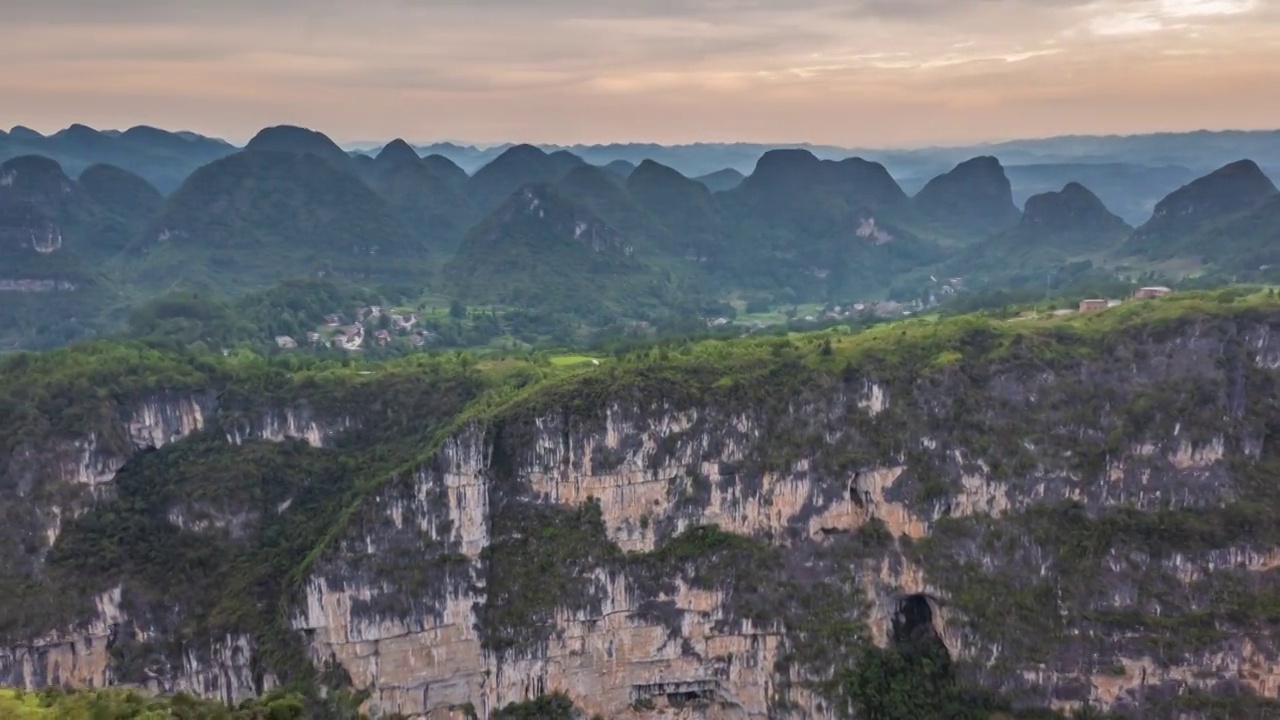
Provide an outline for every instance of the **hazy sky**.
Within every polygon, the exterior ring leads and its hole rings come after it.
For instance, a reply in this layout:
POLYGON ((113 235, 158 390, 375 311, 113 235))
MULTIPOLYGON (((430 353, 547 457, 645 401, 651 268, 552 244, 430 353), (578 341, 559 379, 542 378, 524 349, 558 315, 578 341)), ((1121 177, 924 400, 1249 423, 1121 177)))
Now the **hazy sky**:
POLYGON ((0 125, 25 124, 47 132, 77 121, 101 128, 148 124, 244 140, 261 126, 285 123, 312 126, 340 140, 379 139, 574 142, 805 141, 856 146, 908 145, 1064 134, 1212 128, 1259 128, 1280 126, 1280 0, 370 0, 0 0, 0 125))

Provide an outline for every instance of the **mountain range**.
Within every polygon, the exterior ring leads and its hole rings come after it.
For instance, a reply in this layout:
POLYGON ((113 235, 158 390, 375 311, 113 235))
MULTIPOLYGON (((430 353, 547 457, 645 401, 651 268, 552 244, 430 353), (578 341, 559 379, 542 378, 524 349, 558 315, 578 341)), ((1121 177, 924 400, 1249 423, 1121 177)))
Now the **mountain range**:
POLYGON ((140 176, 165 193, 175 191, 189 175, 201 166, 234 152, 238 149, 227 142, 188 132, 171 132, 147 126, 134 127, 121 132, 97 130, 76 123, 67 128, 47 136, 19 125, 0 137, 0 161, 27 155, 40 155, 57 161, 67 173, 74 175, 95 164, 114 165, 140 176))
MULTIPOLYGON (((1254 156, 1264 167, 1280 168, 1280 130, 1263 131, 1206 131, 1099 136, 1076 135, 954 146, 940 146, 911 149, 893 149, 801 143, 783 144, 745 143, 697 143, 678 145, 647 143, 576 144, 572 145, 540 144, 540 148, 548 152, 566 150, 595 165, 621 160, 637 165, 647 158, 670 165, 689 175, 703 175, 728 167, 747 174, 759 156, 773 149, 806 149, 822 159, 838 159, 856 155, 894 167, 906 186, 908 178, 922 178, 921 183, 963 160, 982 155, 998 156, 1011 166, 1055 164, 1113 164, 1186 167, 1195 172, 1205 172, 1231 157, 1254 156)), ((488 163, 511 147, 512 143, 479 146, 446 142, 416 145, 421 154, 442 154, 471 172, 488 163)), ((382 143, 360 143, 348 147, 357 152, 375 151, 382 143)))
MULTIPOLYGON (((807 149, 772 149, 759 156, 749 175, 726 169, 701 182, 653 159, 595 164, 570 152, 515 144, 472 174, 442 154, 426 155, 400 139, 371 155, 348 153, 324 134, 301 127, 265 128, 242 151, 199 137, 146 131, 106 134, 82 128, 46 138, 32 132, 10 131, 5 142, 63 144, 115 153, 131 146, 197 148, 217 157, 199 166, 167 197, 148 179, 126 168, 144 165, 152 150, 119 165, 92 164, 74 181, 54 157, 27 155, 5 161, 0 179, 0 279, 16 289, 100 285, 137 296, 182 287, 202 287, 233 296, 299 277, 332 277, 371 286, 395 285, 401 295, 457 299, 465 303, 558 313, 598 327, 729 301, 844 303, 926 295, 938 288, 938 277, 963 278, 969 288, 1001 286, 1084 264, 1103 274, 1171 266, 1235 275, 1261 272, 1276 263, 1276 187, 1254 160, 1234 160, 1159 197, 1150 215, 1131 224, 1086 182, 1071 179, 1017 203, 1010 170, 992 154, 963 159, 908 194, 884 164, 864 158, 825 159, 807 149)), ((1129 171, 1113 164, 1114 176, 1092 165, 1061 165, 1060 171, 1122 183, 1129 171)), ((1046 184, 1054 173, 1041 173, 1035 182, 1046 184)))
MULTIPOLYGON (((713 192, 730 189, 753 169, 760 155, 774 149, 806 149, 821 159, 838 160, 856 156, 885 165, 909 195, 918 192, 927 182, 965 160, 982 156, 999 157, 1005 166, 1019 207, 1032 195, 1059 189, 1071 181, 1084 183, 1130 224, 1139 225, 1149 217, 1157 201, 1187 182, 1239 158, 1251 158, 1272 176, 1280 175, 1280 131, 1198 132, 1121 136, 1069 136, 966 146, 907 149, 864 148, 806 144, 702 143, 669 146, 651 143, 621 143, 598 145, 537 145, 547 154, 565 150, 592 165, 609 166, 624 175, 647 158, 704 181, 713 192)), ((171 132, 143 126, 123 131, 97 131, 80 124, 46 136, 21 126, 0 134, 0 160, 36 153, 59 161, 72 175, 97 162, 116 165, 139 174, 167 195, 198 167, 240 149, 226 142, 189 132, 171 132)), ((448 160, 466 175, 473 174, 516 145, 509 143, 480 147, 453 142, 415 145, 418 155, 448 160)), ((385 141, 350 144, 343 147, 360 161, 372 159, 386 146, 385 141)))

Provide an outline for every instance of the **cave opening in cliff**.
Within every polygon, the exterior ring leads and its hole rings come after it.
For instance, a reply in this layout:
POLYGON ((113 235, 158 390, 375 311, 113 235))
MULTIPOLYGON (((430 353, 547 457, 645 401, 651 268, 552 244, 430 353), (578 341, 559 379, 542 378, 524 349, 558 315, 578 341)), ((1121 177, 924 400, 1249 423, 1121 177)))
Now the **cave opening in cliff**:
POLYGON ((850 675, 846 686, 856 717, 875 718, 883 720, 921 720, 925 718, 948 718, 960 716, 958 710, 972 707, 974 699, 958 682, 956 667, 938 629, 938 606, 936 600, 922 593, 900 597, 894 607, 887 647, 871 647, 863 650, 850 675))
POLYGON ((891 650, 899 655, 915 671, 928 676, 932 671, 941 673, 940 677, 932 679, 930 683, 942 682, 946 684, 951 682, 953 669, 951 656, 939 632, 936 601, 925 594, 913 594, 900 598, 892 624, 891 650))
POLYGON ((899 646, 913 646, 937 643, 941 645, 942 641, 937 632, 933 602, 928 596, 921 594, 907 595, 899 600, 893 620, 893 644, 899 646))

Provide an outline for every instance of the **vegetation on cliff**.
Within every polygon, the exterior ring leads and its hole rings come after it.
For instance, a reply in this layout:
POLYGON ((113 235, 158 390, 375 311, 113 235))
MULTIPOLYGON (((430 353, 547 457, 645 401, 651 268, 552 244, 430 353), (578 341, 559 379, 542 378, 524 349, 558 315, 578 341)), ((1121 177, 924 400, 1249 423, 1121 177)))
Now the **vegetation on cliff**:
MULTIPOLYGON (((67 692, 54 689, 37 692, 0 690, 0 718, 7 720, 297 720, 316 717, 313 707, 309 707, 305 699, 297 694, 274 694, 259 701, 251 701, 235 708, 182 695, 164 699, 149 697, 128 690, 112 690, 67 692)), ((343 715, 335 713, 327 716, 337 720, 343 715)), ((357 715, 349 710, 345 715, 354 719, 357 715)))
MULTIPOLYGON (((864 589, 850 569, 897 546, 942 589, 967 630, 1023 662, 1040 662, 1084 642, 1095 653, 1121 631, 1162 662, 1178 662, 1276 616, 1275 589, 1226 575, 1186 589, 1188 599, 1155 616, 1132 603, 1101 611, 1107 557, 1161 557, 1248 545, 1275 547, 1278 503, 1266 480, 1278 470, 1272 454, 1237 468, 1238 485, 1186 508, 1096 511, 1050 503, 1001 516, 938 519, 932 538, 908 542, 877 523, 818 543, 797 527, 795 537, 741 537, 713 527, 653 523, 661 541, 648 553, 625 553, 608 538, 597 502, 566 508, 534 499, 512 468, 542 418, 559 417, 574 426, 591 426, 610 407, 708 408, 757 417, 763 442, 735 471, 745 491, 764 473, 786 470, 806 458, 815 471, 839 478, 900 456, 906 466, 897 499, 925 515, 959 492, 954 475, 901 441, 943 426, 997 482, 1015 483, 1037 463, 1026 444, 1062 460, 1061 472, 1090 477, 1107 473, 1109 458, 1153 433, 1212 441, 1222 402, 1234 411, 1233 427, 1265 427, 1261 446, 1273 448, 1275 381, 1264 369, 1241 366, 1235 349, 1221 355, 1223 385, 1149 378, 1135 389, 1120 376, 1186 337, 1217 339, 1238 350, 1240 327, 1273 323, 1280 305, 1271 293, 1240 291, 1183 295, 1087 315, 1008 321, 994 315, 904 321, 852 333, 828 332, 785 337, 672 342, 622 353, 600 364, 558 366, 521 357, 483 359, 450 353, 376 362, 296 356, 272 358, 106 342, 0 359, 0 428, 5 521, 0 633, 10 640, 34 637, 87 616, 97 595, 123 583, 128 615, 165 624, 171 638, 117 644, 114 669, 124 681, 167 671, 182 643, 239 632, 253 637, 265 668, 300 690, 321 681, 288 627, 289 609, 312 570, 362 521, 374 497, 430 465, 446 439, 469 427, 486 432, 493 450, 490 543, 482 559, 487 590, 479 628, 487 649, 505 651, 545 641, 557 608, 589 610, 601 601, 589 579, 596 573, 626 573, 642 598, 658 599, 677 582, 727 594, 726 617, 784 630, 792 645, 781 655, 779 672, 812 678, 813 689, 838 707, 882 707, 885 718, 906 717, 884 704, 928 685, 930 702, 958 702, 988 669, 940 664, 928 654, 868 655, 864 589), (200 434, 134 458, 116 475, 113 494, 79 517, 67 517, 45 558, 14 459, 95 434, 102 448, 128 452, 120 413, 142 401, 195 395, 217 399, 217 414, 200 434), (323 449, 301 443, 226 442, 226 435, 268 411, 300 407, 316 418, 351 427, 323 449), (859 440, 832 446, 819 422, 801 421, 788 408, 862 392, 872 380, 894 401, 876 416, 852 412, 840 420, 859 440), (1040 388, 1040 420, 1032 422, 1001 394, 1008 378, 1061 378, 1040 388), (1014 563, 992 568, 973 560, 1034 546, 1049 574, 1014 563)), ((692 470, 671 488, 671 502, 697 509, 713 488, 692 470)), ((386 581, 407 587, 430 579, 423 563, 383 568, 386 581)), ((663 623, 670 618, 656 601, 646 610, 663 623)), ((1205 699, 1190 695, 1165 701, 1185 707, 1205 699)), ((1219 360, 1189 356, 1175 362, 1216 364, 1219 360)), ((457 559, 443 546, 437 559, 446 566, 457 559)))

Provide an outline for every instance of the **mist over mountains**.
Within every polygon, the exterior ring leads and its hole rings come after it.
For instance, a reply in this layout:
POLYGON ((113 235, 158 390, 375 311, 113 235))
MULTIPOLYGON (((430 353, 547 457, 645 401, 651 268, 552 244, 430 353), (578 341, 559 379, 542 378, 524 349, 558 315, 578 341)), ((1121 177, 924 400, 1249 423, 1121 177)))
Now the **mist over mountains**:
MULTIPOLYGON (((1141 223, 1160 198, 1194 178, 1242 156, 1251 158, 1274 175, 1280 175, 1280 131, 1203 131, 1125 136, 1068 136, 965 146, 906 149, 861 148, 803 144, 781 145, 750 143, 703 143, 675 146, 640 143, 593 145, 539 145, 545 152, 568 151, 590 163, 602 166, 618 160, 636 165, 647 159, 667 165, 693 178, 729 171, 748 175, 761 155, 773 149, 806 149, 821 159, 841 159, 855 156, 884 164, 908 193, 915 193, 933 178, 969 158, 986 155, 998 157, 1005 166, 1014 187, 1014 195, 1019 206, 1033 194, 1059 188, 1072 180, 1088 182, 1130 223, 1141 223)), ((475 171, 503 153, 511 144, 481 147, 451 143, 416 145, 420 154, 445 156, 470 173, 475 171)), ((714 190, 729 189, 721 181, 711 180, 714 190)))
POLYGON ((171 132, 147 126, 137 126, 124 131, 99 131, 80 124, 74 124, 67 128, 47 136, 22 126, 13 127, 8 133, 0 134, 0 160, 26 155, 40 155, 58 161, 68 173, 74 175, 94 164, 114 165, 145 178, 163 192, 172 192, 193 172, 202 165, 235 152, 238 148, 225 141, 187 132, 171 132))
MULTIPOLYGON (((884 164, 906 192, 914 194, 935 177, 978 155, 999 157, 1012 184, 1016 203, 1020 206, 1032 195, 1060 189, 1069 181, 1084 182, 1132 225, 1144 222, 1158 200, 1189 181, 1237 159, 1249 157, 1272 176, 1280 175, 1280 131, 1200 131, 1122 136, 1067 136, 966 146, 901 149, 866 148, 808 144, 702 143, 669 146, 649 143, 622 143, 587 145, 532 144, 548 154, 565 151, 592 165, 633 167, 648 159, 704 181, 714 191, 727 190, 752 171, 761 155, 774 149, 806 149, 821 160, 857 157, 884 164)), ((27 154, 38 154, 58 160, 72 175, 94 163, 114 164, 139 175, 167 194, 198 167, 240 149, 230 143, 189 132, 170 132, 142 125, 123 131, 96 131, 81 124, 46 136, 21 126, 0 134, 0 160, 27 154)), ((416 144, 402 142, 423 157, 444 158, 470 176, 518 144, 510 143, 480 146, 449 142, 416 144)), ((387 142, 360 142, 342 145, 340 149, 360 157, 375 157, 387 142)))

